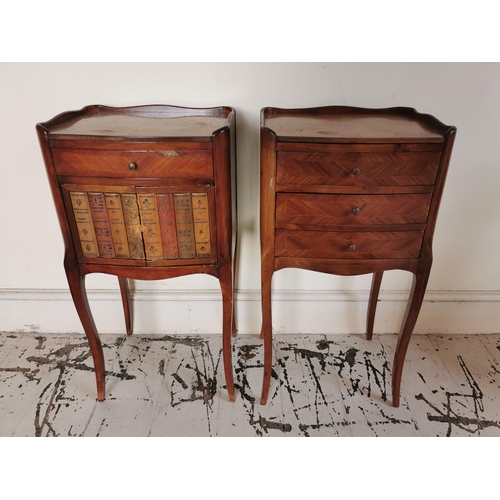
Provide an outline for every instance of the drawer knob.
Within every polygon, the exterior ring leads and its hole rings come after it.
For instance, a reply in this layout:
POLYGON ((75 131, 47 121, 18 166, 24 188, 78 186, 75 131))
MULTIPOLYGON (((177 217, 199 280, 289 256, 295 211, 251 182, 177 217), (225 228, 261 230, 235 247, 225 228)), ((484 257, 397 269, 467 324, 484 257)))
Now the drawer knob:
POLYGON ((357 207, 352 209, 352 213, 355 215, 358 215, 360 211, 360 208, 357 207))
POLYGON ((133 163, 129 163, 128 168, 131 170, 136 170, 137 168, 137 164, 132 162, 133 163))
POLYGON ((353 244, 350 244, 348 248, 350 251, 354 251, 358 249, 357 248, 356 244, 352 243, 353 244))
POLYGON ((351 171, 352 175, 356 176, 360 174, 360 169, 358 168, 353 168, 351 171))

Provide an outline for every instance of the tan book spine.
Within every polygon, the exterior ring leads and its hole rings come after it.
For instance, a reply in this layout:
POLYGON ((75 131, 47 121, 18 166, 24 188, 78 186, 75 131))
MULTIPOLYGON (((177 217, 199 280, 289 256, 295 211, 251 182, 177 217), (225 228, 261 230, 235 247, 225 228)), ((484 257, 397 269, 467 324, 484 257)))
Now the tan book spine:
POLYGON ((88 192, 89 205, 92 215, 100 256, 103 258, 114 258, 115 256, 109 221, 104 197, 104 193, 88 192))
POLYGON ((211 254, 210 230, 208 204, 208 197, 207 193, 192 193, 192 207, 196 257, 200 258, 205 257, 210 257, 211 254))
POLYGON ((79 237, 82 250, 83 256, 91 258, 99 257, 99 252, 92 217, 90 210, 88 198, 86 192, 76 192, 70 191, 70 196, 79 237))
POLYGON ((174 204, 176 223, 179 256, 181 259, 196 258, 193 229, 193 220, 191 200, 191 193, 182 193, 180 194, 174 194, 174 204))
POLYGON ((143 230, 144 245, 147 260, 163 260, 163 253, 158 214, 156 196, 155 194, 138 194, 139 207, 143 230))
POLYGON ((124 218, 127 235, 127 239, 131 258, 136 260, 145 259, 141 222, 139 214, 139 211, 136 194, 128 193, 122 193, 121 195, 124 218))
POLYGON ((115 253, 117 258, 130 259, 130 252, 128 244, 123 212, 120 194, 116 193, 105 193, 105 200, 114 248, 115 253))
POLYGON ((178 253, 177 236, 175 221, 175 217, 172 194, 157 194, 157 199, 158 211, 164 259, 177 259, 179 255, 178 253))

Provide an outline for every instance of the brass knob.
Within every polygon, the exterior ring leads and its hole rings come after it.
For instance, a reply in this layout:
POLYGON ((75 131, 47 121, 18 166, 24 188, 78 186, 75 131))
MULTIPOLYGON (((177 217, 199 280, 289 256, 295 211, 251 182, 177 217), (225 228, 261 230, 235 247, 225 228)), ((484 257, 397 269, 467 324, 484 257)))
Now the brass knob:
POLYGON ((131 162, 128 166, 128 168, 131 170, 136 170, 137 168, 137 164, 132 162, 132 164, 131 162))
POLYGON ((357 207, 352 209, 352 213, 355 215, 358 215, 360 211, 360 208, 357 207))
POLYGON ((354 251, 358 249, 357 248, 356 244, 352 243, 353 244, 350 244, 348 248, 350 251, 354 251))
POLYGON ((355 176, 359 175, 360 173, 360 169, 358 168, 353 168, 351 171, 351 173, 355 176))

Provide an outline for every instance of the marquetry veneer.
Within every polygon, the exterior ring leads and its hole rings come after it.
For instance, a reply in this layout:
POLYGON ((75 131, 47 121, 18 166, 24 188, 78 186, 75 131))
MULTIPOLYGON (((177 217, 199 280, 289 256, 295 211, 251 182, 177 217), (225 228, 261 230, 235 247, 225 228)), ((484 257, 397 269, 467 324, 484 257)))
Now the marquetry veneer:
POLYGON ((85 287, 85 275, 96 272, 117 275, 124 307, 127 335, 132 333, 132 310, 129 297, 128 279, 156 280, 198 273, 210 274, 220 280, 223 303, 223 361, 229 400, 235 399, 231 357, 231 336, 236 334, 233 303, 234 271, 236 239, 235 168, 235 111, 228 107, 197 109, 159 105, 119 108, 92 105, 79 110, 63 113, 36 127, 65 244, 64 266, 73 299, 89 343, 95 367, 98 401, 105 399, 105 368, 101 343, 88 303, 85 287))
POLYGON ((455 127, 445 125, 430 115, 421 114, 410 108, 369 109, 332 106, 319 108, 301 109, 264 108, 261 112, 261 233, 263 338, 264 342, 264 373, 261 403, 266 404, 270 386, 272 363, 271 283, 274 272, 284 268, 299 268, 340 275, 355 275, 373 273, 367 320, 367 338, 372 339, 375 312, 384 270, 400 269, 412 272, 414 277, 411 293, 394 357, 392 390, 393 406, 399 406, 401 377, 407 348, 421 307, 432 263, 432 238, 456 131, 455 127))

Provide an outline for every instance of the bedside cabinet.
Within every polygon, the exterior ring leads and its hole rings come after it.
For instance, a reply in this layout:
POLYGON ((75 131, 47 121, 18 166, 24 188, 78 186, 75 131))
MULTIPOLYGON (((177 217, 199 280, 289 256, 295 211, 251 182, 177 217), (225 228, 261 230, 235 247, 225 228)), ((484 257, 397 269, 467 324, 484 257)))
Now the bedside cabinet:
POLYGON ((127 279, 156 280, 198 273, 210 274, 220 281, 223 305, 223 361, 228 394, 231 401, 235 399, 231 355, 231 334, 236 335, 233 302, 235 250, 236 246, 235 161, 235 111, 228 107, 197 109, 158 105, 118 108, 93 105, 80 110, 63 113, 49 121, 36 126, 65 245, 64 266, 73 300, 89 342, 95 368, 98 400, 105 400, 105 369, 101 343, 88 304, 85 287, 85 276, 96 272, 116 275, 118 279, 124 308, 127 334, 132 333, 132 320, 127 279))
POLYGON ((272 368, 271 282, 274 271, 286 268, 298 268, 344 276, 373 273, 367 320, 367 339, 372 338, 375 313, 383 271, 399 269, 413 273, 413 284, 392 367, 392 397, 394 406, 399 406, 401 377, 408 344, 420 310, 432 264, 432 239, 456 131, 455 127, 445 125, 430 115, 421 114, 410 108, 368 109, 338 106, 304 109, 264 108, 261 112, 261 211, 262 309, 263 319, 261 335, 264 339, 264 373, 261 405, 267 402, 272 368))

